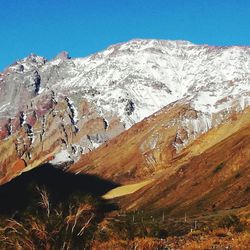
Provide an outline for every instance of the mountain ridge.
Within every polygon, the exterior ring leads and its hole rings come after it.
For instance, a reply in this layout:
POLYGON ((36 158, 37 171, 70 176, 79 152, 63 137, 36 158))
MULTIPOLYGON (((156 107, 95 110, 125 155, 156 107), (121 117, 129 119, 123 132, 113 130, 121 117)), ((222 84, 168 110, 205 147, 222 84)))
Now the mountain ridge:
POLYGON ((167 125, 176 127, 173 145, 173 150, 180 151, 202 134, 218 126, 228 119, 233 113, 239 113, 250 105, 250 48, 237 46, 227 47, 221 47, 202 45, 196 45, 185 41, 151 40, 138 39, 110 46, 105 50, 87 57, 71 59, 65 54, 48 61, 44 58, 33 54, 11 66, 1 74, 0 83, 0 141, 0 151, 5 152, 6 145, 10 145, 10 149, 7 155, 2 155, 0 159, 2 166, 2 176, 6 177, 6 173, 20 163, 20 160, 24 161, 18 169, 30 169, 43 162, 53 160, 53 164, 69 164, 78 160, 82 154, 90 152, 142 120, 169 105, 184 105, 188 106, 187 114, 181 112, 167 125))

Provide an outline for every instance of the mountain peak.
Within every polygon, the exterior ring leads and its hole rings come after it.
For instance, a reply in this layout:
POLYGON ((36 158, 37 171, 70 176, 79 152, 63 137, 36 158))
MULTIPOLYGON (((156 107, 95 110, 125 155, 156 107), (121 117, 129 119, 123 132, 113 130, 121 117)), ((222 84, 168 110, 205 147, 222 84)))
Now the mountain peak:
POLYGON ((37 63, 41 63, 45 64, 43 63, 47 62, 47 59, 42 56, 40 56, 34 53, 31 53, 31 54, 24 58, 25 59, 20 60, 20 62, 26 62, 37 63))
POLYGON ((69 54, 69 52, 65 51, 63 51, 59 53, 54 59, 57 59, 66 60, 71 58, 69 54))
POLYGON ((184 46, 182 47, 191 46, 198 46, 188 41, 182 40, 170 40, 150 39, 143 39, 135 38, 137 39, 133 39, 126 42, 114 44, 107 48, 109 49, 114 48, 114 49, 123 50, 132 50, 136 51, 137 50, 141 50, 150 48, 161 47, 173 47, 184 46))

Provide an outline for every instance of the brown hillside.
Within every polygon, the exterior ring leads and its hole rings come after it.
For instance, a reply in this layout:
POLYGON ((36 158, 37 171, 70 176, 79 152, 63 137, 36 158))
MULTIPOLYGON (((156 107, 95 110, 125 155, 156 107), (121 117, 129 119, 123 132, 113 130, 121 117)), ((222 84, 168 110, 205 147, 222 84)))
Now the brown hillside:
POLYGON ((250 178, 250 126, 247 126, 236 133, 206 150, 199 155, 193 157, 185 164, 180 166, 178 170, 174 174, 170 176, 162 174, 160 178, 132 195, 124 198, 121 202, 123 206, 129 209, 150 207, 153 208, 166 208, 169 212, 182 215, 186 212, 190 213, 201 212, 213 212, 217 210, 238 208, 247 206, 250 202, 250 188, 249 184, 250 178))
POLYGON ((87 155, 83 155, 81 160, 70 168, 70 171, 94 174, 126 185, 148 180, 154 181, 133 193, 117 198, 123 208, 129 209, 146 208, 165 208, 173 213, 183 213, 187 210, 191 213, 202 212, 209 212, 222 209, 229 209, 243 207, 249 204, 250 200, 249 190, 250 172, 250 109, 246 109, 244 112, 236 114, 229 118, 221 125, 208 131, 189 143, 184 149, 177 151, 173 145, 176 139, 176 133, 178 129, 178 117, 192 114, 190 109, 186 106, 173 105, 135 125, 129 130, 87 155), (154 148, 150 148, 151 139, 157 135, 158 139, 154 148), (173 126, 169 126, 172 121, 176 121, 173 126))

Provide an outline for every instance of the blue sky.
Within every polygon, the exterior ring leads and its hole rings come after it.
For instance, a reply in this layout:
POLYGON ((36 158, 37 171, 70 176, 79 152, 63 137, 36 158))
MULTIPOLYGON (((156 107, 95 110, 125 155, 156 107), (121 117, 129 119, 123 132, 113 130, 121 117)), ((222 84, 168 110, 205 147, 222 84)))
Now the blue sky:
POLYGON ((222 45, 250 45, 250 0, 244 0, 149 0, 43 0, 0 0, 0 71, 16 60, 26 56, 33 52, 50 59, 63 50, 68 51, 72 57, 82 57, 103 49, 111 44, 127 41, 134 38, 178 39, 191 41, 199 44, 222 45))

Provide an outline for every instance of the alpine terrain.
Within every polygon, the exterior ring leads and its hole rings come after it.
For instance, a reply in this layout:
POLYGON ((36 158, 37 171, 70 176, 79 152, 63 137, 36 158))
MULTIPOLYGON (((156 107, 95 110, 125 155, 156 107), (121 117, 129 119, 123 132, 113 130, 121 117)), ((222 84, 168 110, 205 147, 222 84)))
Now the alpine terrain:
MULTIPOLYGON (((194 221, 199 220, 203 223, 216 220, 218 216, 226 215, 232 212, 238 216, 250 216, 250 47, 237 46, 223 47, 193 44, 187 41, 149 40, 136 39, 125 43, 113 45, 102 51, 84 58, 71 58, 67 52, 63 52, 50 61, 34 54, 16 62, 0 73, 0 184, 4 187, 35 170, 54 167, 74 176, 94 176, 111 183, 110 187, 99 194, 105 202, 115 204, 120 208, 116 211, 110 212, 109 216, 114 217, 121 211, 133 221, 138 220, 143 223, 143 217, 135 211, 143 211, 148 218, 159 218, 165 226, 166 218, 185 218, 185 226, 181 226, 183 232, 193 226, 194 221), (187 218, 196 216, 188 225, 187 218)), ((102 223, 110 221, 106 218, 102 223)), ((197 222, 193 228, 197 229, 197 222)), ((124 249, 120 247, 113 249, 124 249)))

